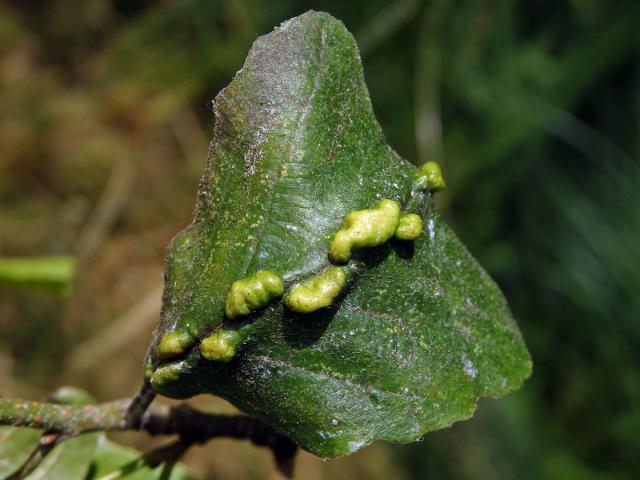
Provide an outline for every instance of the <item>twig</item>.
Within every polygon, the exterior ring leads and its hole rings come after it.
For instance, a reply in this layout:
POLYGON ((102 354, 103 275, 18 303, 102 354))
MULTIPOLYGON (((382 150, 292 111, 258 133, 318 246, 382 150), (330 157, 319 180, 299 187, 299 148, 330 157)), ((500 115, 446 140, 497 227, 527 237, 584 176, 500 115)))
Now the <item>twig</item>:
POLYGON ((139 392, 130 404, 124 417, 124 427, 139 428, 143 416, 156 396, 155 392, 152 388, 149 382, 145 381, 139 392))
POLYGON ((272 452, 277 465, 283 475, 290 477, 293 471, 293 461, 297 452, 297 445, 286 436, 277 432, 271 427, 256 419, 242 415, 224 415, 207 413, 196 410, 185 404, 171 407, 164 405, 149 410, 142 416, 140 428, 153 435, 166 435, 177 434, 186 441, 194 443, 205 443, 210 439, 223 437, 229 438, 250 440, 253 444, 269 448, 272 452))
POLYGON ((290 476, 297 447, 290 439, 259 420, 241 415, 224 415, 201 412, 185 404, 170 407, 166 405, 148 405, 154 397, 146 385, 135 399, 124 399, 100 404, 80 405, 63 405, 43 402, 0 399, 0 425, 6 425, 42 429, 52 434, 59 434, 66 438, 87 432, 98 431, 118 431, 131 430, 144 431, 152 435, 178 435, 185 444, 204 443, 212 439, 222 437, 248 440, 257 445, 269 448, 273 453, 279 469, 285 476, 290 476), (147 407, 146 412, 139 414, 147 407))
POLYGON ((7 425, 19 427, 27 427, 39 429, 54 433, 62 433, 72 435, 77 435, 81 433, 99 430, 119 430, 126 429, 124 419, 131 401, 130 399, 120 400, 101 404, 85 405, 62 405, 44 402, 0 399, 0 425, 7 425))

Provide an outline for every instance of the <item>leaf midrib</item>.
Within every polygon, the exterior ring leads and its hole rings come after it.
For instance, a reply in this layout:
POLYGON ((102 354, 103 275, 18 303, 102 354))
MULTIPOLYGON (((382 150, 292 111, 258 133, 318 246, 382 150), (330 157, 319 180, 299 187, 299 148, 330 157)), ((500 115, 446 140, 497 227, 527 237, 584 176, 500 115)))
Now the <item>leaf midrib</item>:
MULTIPOLYGON (((323 72, 322 65, 323 53, 325 49, 325 33, 324 24, 320 28, 320 43, 317 56, 317 70, 312 89, 304 106, 298 117, 296 123, 295 134, 293 135, 288 147, 288 153, 286 161, 290 163, 294 147, 301 138, 301 135, 304 130, 303 125, 309 113, 312 109, 313 100, 318 92, 321 83, 320 79, 323 72)), ((251 254, 239 277, 242 278, 247 274, 255 260, 258 251, 264 240, 264 234, 269 222, 264 221, 260 228, 260 233, 256 233, 257 242, 253 244, 251 254)), ((268 201, 269 205, 269 209, 265 218, 270 219, 273 212, 273 199, 276 193, 276 187, 281 179, 282 166, 280 163, 276 170, 275 179, 271 185, 269 197, 268 201)))
POLYGON ((360 389, 366 394, 373 392, 378 392, 406 400, 408 399, 421 402, 423 403, 427 401, 426 397, 420 395, 409 393, 402 393, 389 390, 371 385, 365 385, 352 380, 331 375, 324 372, 320 372, 309 368, 291 363, 284 360, 279 360, 264 354, 250 356, 259 361, 266 361, 274 366, 286 368, 306 374, 306 375, 318 377, 324 380, 330 380, 337 383, 360 389))

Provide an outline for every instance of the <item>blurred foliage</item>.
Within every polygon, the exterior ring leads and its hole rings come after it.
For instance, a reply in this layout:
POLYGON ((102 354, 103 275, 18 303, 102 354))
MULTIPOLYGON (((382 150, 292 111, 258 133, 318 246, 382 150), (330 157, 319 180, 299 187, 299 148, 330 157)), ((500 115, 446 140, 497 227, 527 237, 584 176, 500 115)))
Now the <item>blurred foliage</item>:
POLYGON ((98 480, 107 478, 133 480, 189 480, 190 478, 181 464, 173 464, 167 463, 152 467, 145 464, 144 459, 136 450, 119 445, 107 439, 104 435, 99 434, 97 444, 87 476, 84 480, 98 480))
MULTIPOLYGON (((209 102, 240 66, 255 36, 310 8, 328 11, 342 20, 364 46, 365 73, 375 109, 390 143, 404 156, 417 162, 432 159, 442 162, 449 187, 439 206, 473 253, 505 289, 534 358, 535 372, 523 390, 499 402, 482 401, 475 419, 427 436, 422 443, 395 448, 380 443, 346 459, 324 463, 304 454, 297 462, 301 478, 422 478, 439 479, 532 478, 637 478, 640 473, 640 299, 640 246, 640 35, 640 3, 634 0, 470 0, 322 1, 192 0, 127 2, 120 0, 33 0, 0 2, 0 256, 75 254, 79 268, 73 294, 65 300, 42 293, 0 291, 0 390, 3 395, 36 398, 60 383, 80 384, 102 399, 131 394, 139 382, 140 365, 153 324, 156 305, 146 297, 160 285, 163 253, 169 239, 189 221, 213 121, 209 102), (93 342, 120 316, 123 340, 92 368, 59 367, 87 342, 93 342)), ((193 474, 204 478, 270 478, 274 472, 267 454, 242 443, 222 441, 191 451, 186 460, 193 474)), ((230 410, 223 402, 206 397, 195 399, 200 407, 230 410)))
POLYGON ((0 257, 0 287, 13 287, 18 289, 33 288, 43 289, 58 293, 68 293, 69 288, 72 283, 75 269, 75 260, 73 256, 53 256, 49 257, 16 257, 6 258, 0 257))

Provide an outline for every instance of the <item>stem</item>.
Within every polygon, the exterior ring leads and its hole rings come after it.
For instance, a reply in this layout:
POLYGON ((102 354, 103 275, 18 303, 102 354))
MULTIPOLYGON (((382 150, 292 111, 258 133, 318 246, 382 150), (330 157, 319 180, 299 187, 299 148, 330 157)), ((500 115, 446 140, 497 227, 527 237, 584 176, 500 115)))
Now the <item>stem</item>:
POLYGON ((143 415, 147 410, 151 403, 155 399, 156 394, 147 380, 145 380, 139 392, 130 403, 124 417, 125 426, 130 427, 138 428, 143 415))
POLYGON ((86 432, 100 430, 119 430, 124 429, 124 419, 128 408, 131 403, 131 399, 119 400, 106 403, 90 405, 63 405, 34 401, 0 399, 0 425, 35 428, 51 432, 75 435, 86 432))
POLYGON ((242 415, 223 415, 201 412, 184 403, 176 406, 158 405, 149 405, 155 395, 150 392, 148 386, 143 386, 141 391, 134 399, 123 399, 105 403, 86 405, 63 405, 44 402, 0 399, 0 425, 41 429, 49 433, 59 434, 65 438, 87 432, 96 431, 120 431, 129 430, 144 431, 152 435, 178 435, 185 445, 193 443, 204 443, 212 439, 224 437, 249 440, 256 445, 268 447, 273 453, 278 467, 285 476, 290 476, 297 447, 290 439, 259 420, 242 415))

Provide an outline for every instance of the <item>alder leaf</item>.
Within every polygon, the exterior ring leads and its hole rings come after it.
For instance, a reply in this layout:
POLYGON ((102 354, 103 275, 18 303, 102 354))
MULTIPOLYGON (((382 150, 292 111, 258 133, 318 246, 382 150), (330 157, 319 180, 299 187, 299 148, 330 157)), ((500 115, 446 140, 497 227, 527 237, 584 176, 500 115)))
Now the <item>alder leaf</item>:
POLYGON ((85 478, 90 468, 92 455, 96 447, 97 433, 87 433, 67 440, 57 446, 51 451, 31 474, 27 476, 27 480, 57 480, 80 479, 85 478))
MULTIPOLYGON (((45 479, 50 480, 74 478, 83 478, 89 470, 92 454, 96 445, 97 434, 89 433, 65 441, 55 447, 33 471, 26 478, 32 480, 45 479)), ((18 470, 37 448, 43 431, 35 429, 19 427, 0 427, 0 478, 6 478, 18 470)))
POLYGON ((15 471, 19 469, 37 447, 42 433, 40 430, 29 428, 22 428, 6 426, 0 427, 0 478, 6 478, 15 471))
POLYGON ((406 443, 472 415, 479 396, 498 397, 519 387, 531 371, 530 357, 501 292, 436 213, 431 193, 418 189, 412 180, 416 168, 398 156, 386 143, 371 106, 355 41, 340 21, 324 13, 309 12, 287 22, 254 43, 243 68, 215 100, 216 121, 208 165, 200 184, 194 222, 174 239, 167 253, 162 317, 149 351, 145 370, 158 392, 176 398, 207 392, 228 399, 245 412, 266 421, 307 450, 324 458, 352 453, 377 438, 406 443), (391 240, 378 247, 359 250, 346 267, 350 271, 347 287, 331 306, 308 314, 293 313, 277 298, 247 317, 231 319, 224 317, 225 300, 233 282, 266 269, 283 277, 285 288, 329 267, 328 244, 349 211, 372 207, 382 199, 390 199, 424 218, 424 233, 414 242, 391 240), (219 330, 236 332, 243 340, 231 361, 209 361, 200 355, 200 340, 219 330))
POLYGON ((92 459, 90 473, 85 480, 110 480, 115 479, 138 480, 190 480, 185 467, 179 463, 174 464, 163 463, 153 468, 145 464, 143 454, 132 448, 121 445, 111 441, 102 433, 97 439, 97 446, 92 459))

